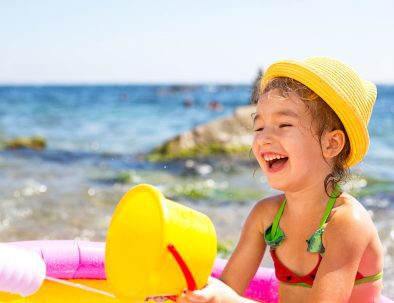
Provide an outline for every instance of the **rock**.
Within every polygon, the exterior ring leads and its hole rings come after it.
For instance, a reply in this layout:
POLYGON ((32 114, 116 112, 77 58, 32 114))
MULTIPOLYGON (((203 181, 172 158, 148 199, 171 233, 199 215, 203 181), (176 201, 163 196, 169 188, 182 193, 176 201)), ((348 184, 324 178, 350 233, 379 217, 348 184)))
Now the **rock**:
POLYGON ((154 149, 147 157, 151 160, 163 160, 219 154, 243 154, 248 155, 251 145, 253 137, 253 129, 252 115, 255 111, 255 104, 248 106, 243 106, 236 109, 232 116, 215 120, 199 126, 166 142, 162 145, 154 149))
POLYGON ((46 139, 42 137, 38 136, 35 136, 31 137, 17 137, 8 141, 5 145, 6 149, 30 149, 41 150, 45 148, 46 146, 46 139))

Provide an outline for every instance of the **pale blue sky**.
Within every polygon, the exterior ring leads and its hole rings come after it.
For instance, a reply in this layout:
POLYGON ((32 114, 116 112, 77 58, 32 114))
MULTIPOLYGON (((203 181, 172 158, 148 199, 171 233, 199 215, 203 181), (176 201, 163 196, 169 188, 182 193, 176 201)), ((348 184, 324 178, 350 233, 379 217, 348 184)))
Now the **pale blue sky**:
POLYGON ((259 67, 265 67, 278 59, 301 59, 312 56, 328 56, 343 60, 357 70, 362 77, 380 83, 394 83, 394 0, 353 1, 339 0, 322 1, 312 0, 253 1, 245 0, 164 0, 128 0, 69 0, 65 1, 45 0, 0 0, 0 83, 16 84, 21 83, 41 84, 50 83, 251 83, 259 67))

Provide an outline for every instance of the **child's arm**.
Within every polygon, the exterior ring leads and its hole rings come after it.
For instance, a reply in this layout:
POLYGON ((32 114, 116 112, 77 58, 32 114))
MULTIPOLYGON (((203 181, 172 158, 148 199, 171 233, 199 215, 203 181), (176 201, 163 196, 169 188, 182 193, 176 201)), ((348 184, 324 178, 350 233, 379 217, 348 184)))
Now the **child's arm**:
POLYGON ((349 205, 345 205, 343 210, 338 211, 332 218, 327 226, 324 233, 325 247, 325 254, 320 265, 311 293, 310 302, 347 302, 351 295, 354 285, 356 275, 361 259, 372 236, 371 230, 373 229, 372 223, 366 212, 349 205))
POLYGON ((264 209, 265 206, 263 202, 258 202, 249 215, 244 225, 239 242, 234 252, 228 262, 219 280, 215 279, 211 279, 206 287, 200 290, 194 291, 187 291, 178 298, 177 303, 195 303, 199 302, 222 303, 249 303, 256 302, 242 297, 242 295, 258 269, 265 251, 266 245, 264 241, 263 231, 264 229, 262 216, 266 213, 264 209))
POLYGON ((246 289, 250 281, 254 277, 263 257, 266 248, 266 244, 264 240, 264 228, 263 223, 264 221, 262 217, 265 213, 264 208, 266 207, 264 202, 258 202, 249 215, 243 227, 240 239, 221 276, 220 280, 227 284, 239 294, 242 295, 246 289))

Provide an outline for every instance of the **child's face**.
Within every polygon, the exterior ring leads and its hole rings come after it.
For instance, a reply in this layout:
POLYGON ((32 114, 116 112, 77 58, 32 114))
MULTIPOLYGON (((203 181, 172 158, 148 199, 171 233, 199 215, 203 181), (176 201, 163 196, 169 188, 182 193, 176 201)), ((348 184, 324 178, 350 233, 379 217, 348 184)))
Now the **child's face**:
POLYGON ((326 176, 330 173, 331 169, 325 160, 322 154, 321 146, 317 137, 314 133, 313 127, 312 118, 306 106, 296 93, 290 93, 287 97, 282 96, 278 90, 274 89, 259 100, 255 117, 254 124, 255 135, 253 143, 253 152, 260 166, 267 177, 269 183, 273 188, 284 191, 297 191, 306 186, 322 185, 326 176))

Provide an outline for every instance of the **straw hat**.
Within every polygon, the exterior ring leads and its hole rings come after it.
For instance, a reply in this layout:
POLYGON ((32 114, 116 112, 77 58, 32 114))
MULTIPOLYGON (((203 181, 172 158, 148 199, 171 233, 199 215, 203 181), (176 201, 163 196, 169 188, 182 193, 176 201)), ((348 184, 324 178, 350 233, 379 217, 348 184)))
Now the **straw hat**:
POLYGON ((317 57, 299 61, 289 60, 276 62, 269 67, 262 78, 261 85, 262 91, 271 79, 279 77, 286 77, 294 79, 308 87, 321 97, 334 111, 342 122, 347 133, 350 143, 350 154, 345 164, 349 167, 356 164, 361 161, 367 152, 369 144, 369 138, 367 126, 371 116, 373 106, 375 102, 377 94, 376 86, 372 83, 368 81, 361 80, 354 70, 340 61, 328 58, 317 57))

